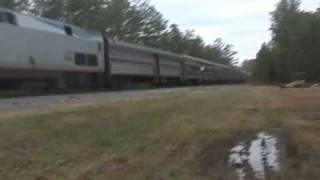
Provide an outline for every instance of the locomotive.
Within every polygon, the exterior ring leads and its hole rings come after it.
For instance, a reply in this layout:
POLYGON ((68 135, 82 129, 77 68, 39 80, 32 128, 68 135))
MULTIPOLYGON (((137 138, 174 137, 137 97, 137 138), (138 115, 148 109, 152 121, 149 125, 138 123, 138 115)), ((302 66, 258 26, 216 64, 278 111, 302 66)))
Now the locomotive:
POLYGON ((94 32, 69 24, 48 19, 21 14, 11 10, 0 8, 0 80, 1 86, 20 86, 24 84, 38 83, 53 88, 63 89, 68 88, 93 87, 127 87, 142 82, 150 82, 157 85, 176 84, 198 84, 240 82, 245 82, 247 78, 246 74, 233 67, 210 62, 206 60, 134 44, 109 39, 102 33, 94 32))

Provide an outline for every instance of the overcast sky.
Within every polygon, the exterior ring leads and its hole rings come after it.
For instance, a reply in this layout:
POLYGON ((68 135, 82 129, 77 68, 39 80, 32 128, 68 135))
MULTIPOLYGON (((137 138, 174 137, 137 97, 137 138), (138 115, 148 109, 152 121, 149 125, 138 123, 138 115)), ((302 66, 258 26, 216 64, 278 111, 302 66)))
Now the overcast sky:
MULTIPOLYGON (((262 43, 270 40, 270 34, 269 30, 270 24, 270 17, 269 13, 274 9, 278 0, 151 0, 152 4, 155 5, 158 10, 163 13, 164 17, 170 21, 170 23, 176 23, 183 29, 192 29, 204 39, 206 43, 212 43, 217 37, 221 37, 226 42, 234 45, 236 50, 239 52, 238 56, 239 60, 254 58, 262 43)), ((307 10, 315 10, 320 4, 320 0, 303 0, 302 9, 307 10)))

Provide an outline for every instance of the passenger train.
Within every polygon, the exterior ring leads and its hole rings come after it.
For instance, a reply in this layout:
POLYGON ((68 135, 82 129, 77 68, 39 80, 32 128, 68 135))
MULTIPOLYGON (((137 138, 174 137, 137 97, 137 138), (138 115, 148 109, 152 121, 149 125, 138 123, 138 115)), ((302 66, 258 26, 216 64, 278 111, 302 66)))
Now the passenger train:
POLYGON ((142 82, 151 82, 157 85, 176 84, 195 84, 225 82, 244 82, 247 78, 246 74, 233 67, 214 63, 201 59, 184 55, 177 54, 156 49, 109 39, 102 33, 93 32, 76 26, 43 18, 25 15, 6 9, 0 8, 0 78, 1 86, 19 86, 30 83, 43 84, 49 87, 62 89, 67 88, 94 87, 125 87, 142 82))

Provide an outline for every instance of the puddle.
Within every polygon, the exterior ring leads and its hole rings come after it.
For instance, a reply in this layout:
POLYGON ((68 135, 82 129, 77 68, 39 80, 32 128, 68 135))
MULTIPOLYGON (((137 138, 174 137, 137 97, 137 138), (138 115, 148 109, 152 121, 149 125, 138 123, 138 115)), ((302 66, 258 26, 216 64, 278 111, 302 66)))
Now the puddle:
POLYGON ((278 138, 274 135, 263 132, 257 135, 253 141, 249 142, 241 142, 234 147, 230 151, 229 162, 236 172, 239 180, 243 180, 247 178, 254 178, 260 180, 267 179, 269 173, 276 172, 280 171, 280 157, 279 142, 278 138))

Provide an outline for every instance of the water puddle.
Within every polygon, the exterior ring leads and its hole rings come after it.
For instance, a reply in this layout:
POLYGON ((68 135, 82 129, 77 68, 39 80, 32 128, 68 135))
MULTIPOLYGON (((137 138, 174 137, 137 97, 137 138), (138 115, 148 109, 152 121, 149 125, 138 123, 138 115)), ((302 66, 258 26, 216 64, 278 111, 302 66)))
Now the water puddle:
POLYGON ((279 142, 278 138, 274 135, 263 132, 259 134, 250 142, 241 142, 234 147, 230 151, 229 162, 236 172, 239 180, 243 180, 247 178, 253 178, 261 180, 267 179, 269 173, 276 172, 280 170, 280 155, 279 142))

